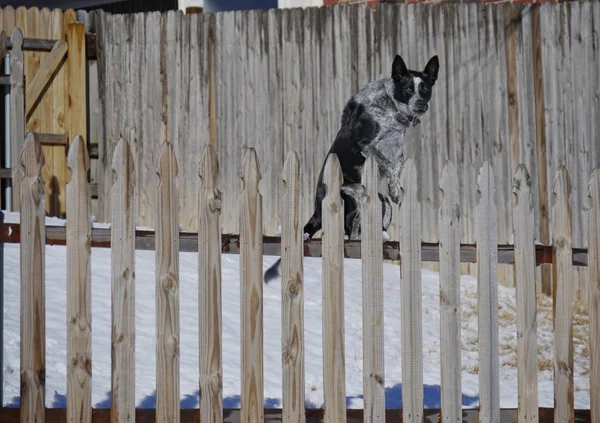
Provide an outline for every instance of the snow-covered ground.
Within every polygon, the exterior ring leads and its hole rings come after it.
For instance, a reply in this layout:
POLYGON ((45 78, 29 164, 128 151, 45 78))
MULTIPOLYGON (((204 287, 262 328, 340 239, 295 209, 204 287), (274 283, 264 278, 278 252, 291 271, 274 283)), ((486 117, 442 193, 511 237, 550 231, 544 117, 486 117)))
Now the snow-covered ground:
MULTIPOLYGON (((46 403, 48 407, 66 407, 66 247, 46 246, 46 403)), ((153 408, 155 404, 155 288, 153 251, 136 251, 136 401, 139 408, 153 408)), ((92 402, 95 407, 106 408, 110 407, 110 249, 93 248, 92 253, 92 358, 93 385, 92 402)), ((198 407, 198 333, 197 254, 180 253, 181 405, 185 408, 198 407)), ((239 255, 222 255, 223 323, 223 386, 224 408, 239 407, 240 383, 240 360, 239 255)), ((321 262, 319 258, 305 258, 305 387, 307 407, 320 408, 323 402, 321 316, 321 262)), ((4 289, 4 406, 19 406, 19 244, 6 244, 5 248, 4 289)), ((347 407, 362 408, 361 261, 348 259, 344 263, 347 407)), ((387 408, 401 408, 402 362, 400 292, 400 271, 398 265, 386 261, 384 265, 385 331, 385 370, 386 404, 387 408)), ((425 408, 440 408, 439 273, 423 269, 422 278, 425 408)), ((281 407, 281 334, 280 284, 277 280, 264 287, 264 333, 265 405, 270 408, 281 407)), ((477 342, 477 280, 464 275, 461 279, 462 323, 462 379, 463 407, 478 407, 477 342)), ((517 408, 515 289, 499 286, 501 408, 517 408)), ((539 407, 553 407, 552 360, 552 319, 550 299, 539 299, 538 304, 539 407)), ((589 408, 589 356, 587 308, 576 304, 574 335, 575 351, 575 408, 589 408)), ((18 214, 6 213, 5 222, 18 222, 18 214)), ((264 260, 264 269, 278 259, 268 255, 264 260)), ((48 219, 47 224, 64 225, 64 220, 48 219)))

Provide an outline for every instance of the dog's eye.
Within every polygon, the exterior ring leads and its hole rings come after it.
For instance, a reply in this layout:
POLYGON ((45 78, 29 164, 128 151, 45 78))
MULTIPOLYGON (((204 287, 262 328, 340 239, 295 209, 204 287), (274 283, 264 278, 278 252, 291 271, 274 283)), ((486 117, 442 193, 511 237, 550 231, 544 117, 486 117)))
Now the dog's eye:
POLYGON ((421 82, 419 85, 419 88, 420 90, 425 92, 428 91, 429 87, 425 84, 421 82))
POLYGON ((408 93, 413 93, 413 87, 409 86, 406 86, 405 91, 408 93))

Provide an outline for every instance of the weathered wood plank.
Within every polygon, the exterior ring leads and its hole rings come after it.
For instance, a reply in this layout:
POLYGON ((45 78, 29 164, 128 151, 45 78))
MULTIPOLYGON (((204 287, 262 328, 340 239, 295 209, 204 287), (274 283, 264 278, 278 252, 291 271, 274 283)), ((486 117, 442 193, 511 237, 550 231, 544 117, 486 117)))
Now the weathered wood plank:
POLYGON ((374 157, 369 157, 365 163, 362 175, 362 184, 365 190, 361 206, 361 244, 362 266, 362 316, 363 338, 363 375, 364 421, 373 423, 385 421, 384 319, 383 262, 380 258, 382 254, 382 203, 378 196, 379 178, 379 170, 374 157))
POLYGON ((403 410, 404 420, 408 422, 421 422, 423 418, 423 356, 422 333, 421 262, 421 205, 418 199, 417 170, 415 163, 412 159, 408 159, 403 170, 400 181, 403 192, 403 197, 400 203, 400 253, 402 261, 401 270, 402 342, 402 370, 403 410))
POLYGON ((571 188, 569 176, 565 166, 561 165, 555 177, 553 191, 555 202, 552 208, 552 242, 554 259, 552 268, 553 292, 553 313, 554 379, 555 423, 572 422, 574 418, 573 410, 574 400, 573 369, 573 311, 571 278, 572 270, 571 264, 572 256, 572 250, 571 207, 570 202, 571 188))
POLYGON ((281 271, 282 315, 282 361, 283 373, 282 393, 283 423, 300 423, 305 422, 305 412, 304 317, 303 238, 302 224, 300 218, 300 198, 302 177, 299 159, 295 150, 291 150, 288 154, 282 176, 284 187, 282 198, 282 233, 281 238, 282 246, 281 271))
POLYGON ((71 172, 71 180, 66 184, 67 212, 69 218, 66 223, 67 239, 67 379, 67 417, 69 421, 91 422, 92 408, 91 399, 92 387, 91 314, 91 245, 89 241, 91 237, 90 187, 87 178, 89 167, 89 158, 83 137, 76 136, 71 144, 68 156, 68 165, 71 172))
POLYGON ((323 324, 323 383, 325 410, 324 419, 325 423, 346 422, 345 354, 344 333, 344 265, 343 261, 344 225, 344 205, 340 195, 342 180, 341 168, 337 155, 332 154, 328 156, 324 171, 324 183, 328 189, 322 203, 323 237, 323 258, 322 263, 323 271, 323 310, 322 314, 323 324))
POLYGON ((537 422, 539 418, 538 413, 537 352, 537 302, 535 276, 535 248, 533 202, 533 190, 531 178, 525 165, 520 164, 513 181, 513 226, 515 250, 515 277, 517 316, 517 355, 519 412, 518 413, 519 422, 537 422))
POLYGON ((262 196, 259 191, 258 187, 261 177, 259 164, 256 152, 253 148, 248 148, 242 161, 241 180, 242 186, 240 202, 240 234, 241 320, 242 327, 241 370, 242 384, 241 397, 242 423, 255 423, 264 421, 263 333, 263 299, 262 254, 263 247, 262 230, 262 196))
POLYGON ((590 262, 589 271, 589 319, 590 325, 589 329, 590 339, 589 343, 590 347, 590 401, 591 421, 600 421, 600 169, 596 168, 592 174, 589 183, 588 193, 591 207, 588 212, 589 225, 588 226, 588 253, 590 262))
POLYGON ((20 273, 21 285, 20 296, 21 306, 20 329, 20 365, 21 369, 20 412, 21 422, 45 422, 45 382, 46 376, 45 351, 45 208, 44 187, 40 177, 44 161, 41 145, 33 133, 29 133, 21 151, 20 161, 24 171, 24 179, 20 182, 21 206, 21 222, 23 233, 20 245, 20 273))
POLYGON ((221 271, 221 251, 219 247, 220 232, 221 194, 218 187, 219 167, 215 146, 208 143, 204 148, 200 159, 199 172, 200 183, 198 201, 198 228, 199 314, 199 355, 200 417, 202 422, 213 423, 219 423, 223 421, 222 390, 222 374, 223 370, 222 355, 222 316, 221 271))
POLYGON ((10 57, 11 63, 11 72, 10 76, 11 82, 10 101, 11 119, 10 126, 11 130, 12 174, 12 209, 15 211, 21 211, 21 199, 20 190, 24 175, 24 170, 22 169, 20 157, 25 138, 25 114, 24 91, 24 60, 22 48, 23 39, 23 35, 20 29, 17 27, 13 29, 11 37, 12 49, 10 57))
POLYGON ((490 164, 486 161, 483 165, 477 180, 477 190, 480 197, 477 208, 477 237, 478 293, 478 332, 479 354, 479 374, 480 422, 500 423, 499 337, 498 308, 497 257, 497 216, 495 204, 495 176, 490 164))
POLYGON ((67 52, 68 47, 66 42, 61 40, 57 42, 51 52, 43 60, 40 65, 40 69, 36 74, 31 82, 28 84, 26 94, 26 115, 29 116, 38 103, 45 90, 52 81, 52 78, 61 64, 67 52))
POLYGON ((156 364, 156 408, 157 420, 161 421, 178 423, 180 419, 180 366, 179 351, 180 330, 179 307, 179 257, 178 194, 177 180, 178 168, 176 157, 171 143, 165 141, 162 145, 158 158, 157 166, 159 185, 157 190, 156 207, 156 332, 157 339, 156 364))
POLYGON ((131 422, 135 413, 135 249, 135 234, 133 201, 134 195, 134 164, 129 142, 120 138, 113 156, 112 165, 114 177, 111 189, 112 201, 111 246, 111 301, 112 305, 111 322, 111 351, 112 355, 111 378, 111 418, 114 423, 131 422))
POLYGON ((442 172, 440 180, 440 188, 443 194, 441 204, 439 208, 440 254, 440 343, 441 373, 441 406, 444 422, 456 422, 461 420, 462 412, 461 359, 461 331, 460 320, 461 316, 460 291, 460 240, 461 220, 459 201, 459 186, 457 170, 453 162, 447 162, 442 172))

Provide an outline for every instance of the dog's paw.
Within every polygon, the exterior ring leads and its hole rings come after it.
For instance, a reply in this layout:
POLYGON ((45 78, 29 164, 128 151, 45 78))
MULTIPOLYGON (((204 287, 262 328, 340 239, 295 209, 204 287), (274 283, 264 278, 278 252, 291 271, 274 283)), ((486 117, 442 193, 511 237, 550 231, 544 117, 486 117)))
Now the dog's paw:
POLYGON ((303 234, 304 240, 305 241, 307 241, 310 237, 311 236, 307 233, 305 233, 303 234))
POLYGON ((422 122, 416 117, 414 117, 413 122, 413 127, 415 127, 422 122))
POLYGON ((397 183, 390 183, 388 187, 389 191, 389 196, 392 202, 398 204, 400 200, 401 194, 401 189, 399 184, 397 183))
POLYGON ((386 242, 390 240, 390 236, 389 235, 386 231, 382 231, 382 236, 383 242, 386 242))

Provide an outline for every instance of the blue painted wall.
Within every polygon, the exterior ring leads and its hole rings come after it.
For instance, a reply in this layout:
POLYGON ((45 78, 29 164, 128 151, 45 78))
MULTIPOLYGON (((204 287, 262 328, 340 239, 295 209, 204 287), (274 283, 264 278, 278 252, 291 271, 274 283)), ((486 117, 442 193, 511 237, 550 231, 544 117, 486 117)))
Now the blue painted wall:
POLYGON ((204 0, 204 12, 213 12, 237 10, 264 9, 273 8, 278 8, 278 0, 204 0))

